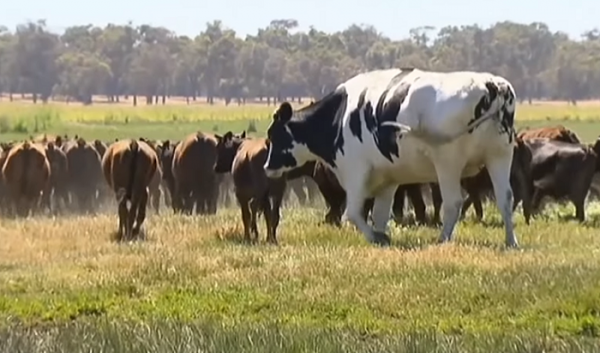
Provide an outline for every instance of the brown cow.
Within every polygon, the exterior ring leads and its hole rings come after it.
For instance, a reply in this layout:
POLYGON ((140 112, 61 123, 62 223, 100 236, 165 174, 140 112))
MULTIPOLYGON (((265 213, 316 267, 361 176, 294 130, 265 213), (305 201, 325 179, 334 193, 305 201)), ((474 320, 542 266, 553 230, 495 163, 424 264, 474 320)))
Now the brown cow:
MULTIPOLYGON (((8 190, 3 178, 0 177, 0 209, 4 215, 10 213, 11 205, 9 201, 10 196, 8 190)), ((8 143, 4 142, 3 141, 0 145, 0 173, 2 169, 8 156, 9 151, 10 151, 14 145, 13 141, 8 143)))
POLYGON ((94 146, 81 137, 76 136, 76 140, 65 141, 61 149, 66 153, 68 165, 68 185, 71 196, 71 201, 77 200, 77 204, 72 209, 82 212, 94 212, 97 192, 102 188, 102 179, 101 158, 94 146))
POLYGON ((45 151, 42 145, 31 141, 25 141, 17 144, 9 151, 2 169, 2 175, 10 194, 13 206, 18 216, 26 217, 30 212, 34 213, 39 204, 40 198, 49 181, 51 170, 45 151))
POLYGON ((537 138, 547 138, 551 140, 560 141, 568 143, 572 143, 579 144, 580 140, 576 134, 562 125, 558 125, 551 127, 544 127, 533 129, 528 129, 520 131, 517 136, 519 138, 522 140, 527 140, 537 138))
POLYGON ((218 179, 214 170, 214 166, 217 158, 217 139, 212 135, 198 132, 188 136, 177 145, 173 153, 172 170, 175 186, 172 201, 176 211, 182 210, 190 214, 196 205, 196 214, 215 214, 217 210, 217 203, 219 191, 218 179))
POLYGON ((132 240, 140 234, 143 223, 146 217, 146 209, 148 198, 148 187, 158 167, 158 159, 155 152, 146 142, 126 139, 110 144, 102 160, 102 170, 107 183, 114 192, 118 203, 119 223, 118 235, 120 240, 132 240))
POLYGON ((214 168, 217 173, 223 173, 232 172, 234 184, 234 192, 240 205, 244 227, 244 236, 246 241, 256 242, 259 236, 256 221, 258 210, 263 212, 267 228, 267 243, 277 244, 277 238, 276 233, 280 218, 280 208, 286 184, 286 176, 272 180, 266 176, 263 166, 267 158, 269 141, 263 138, 244 138, 240 136, 235 136, 230 131, 223 136, 216 135, 218 143, 217 147, 218 151, 217 163, 214 168), (249 234, 253 232, 253 240, 249 234))
POLYGON ((68 165, 67 158, 64 152, 54 144, 56 142, 49 141, 44 144, 45 151, 51 168, 50 179, 46 189, 43 194, 42 203, 51 213, 56 214, 61 210, 65 210, 69 203, 67 179, 68 177, 68 165), (55 204, 56 207, 52 207, 52 198, 54 198, 55 204))
POLYGON ((180 207, 179 204, 173 201, 175 197, 175 178, 173 174, 173 162, 174 152, 180 141, 175 142, 174 144, 167 140, 160 145, 159 152, 159 158, 162 168, 163 175, 162 176, 162 184, 165 190, 165 202, 169 204, 175 212, 180 211, 180 207), (168 193, 169 197, 166 196, 168 193))

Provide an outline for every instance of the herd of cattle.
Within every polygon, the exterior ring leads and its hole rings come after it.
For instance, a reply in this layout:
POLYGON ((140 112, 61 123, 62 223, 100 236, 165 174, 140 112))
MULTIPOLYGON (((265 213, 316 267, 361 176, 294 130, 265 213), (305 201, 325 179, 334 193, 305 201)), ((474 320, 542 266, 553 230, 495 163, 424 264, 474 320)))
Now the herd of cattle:
MULTIPOLYGON (((0 193, 3 214, 23 217, 35 212, 50 212, 56 214, 67 212, 94 213, 102 200, 117 199, 119 216, 119 235, 127 240, 136 237, 146 217, 146 208, 148 200, 158 213, 161 195, 174 212, 192 213, 195 205, 196 214, 215 214, 219 203, 228 204, 229 189, 233 191, 241 210, 246 240, 256 240, 258 236, 256 217, 259 211, 263 212, 267 226, 267 241, 275 243, 281 205, 288 184, 303 203, 307 199, 303 186, 307 187, 311 200, 320 192, 327 204, 326 223, 340 225, 345 205, 346 193, 330 169, 319 162, 310 162, 278 178, 267 177, 264 167, 269 151, 269 140, 228 132, 222 136, 196 132, 177 142, 127 139, 108 142, 97 140, 90 142, 81 137, 51 136, 45 134, 28 140, 1 144, 0 164, 3 175, 0 193)), ((525 221, 529 224, 531 215, 538 210, 543 197, 548 196, 558 200, 567 198, 575 205, 577 220, 584 221, 584 204, 595 172, 600 171, 600 141, 590 146, 582 144, 576 134, 562 126, 521 131, 516 138, 510 181, 515 195, 514 208, 522 199, 525 221)), ((406 196, 411 201, 418 224, 439 224, 442 199, 437 183, 400 185, 395 192, 393 214, 397 222, 402 219, 406 196), (425 188, 429 188, 434 208, 433 217, 427 217, 424 196, 425 188)), ((473 204, 478 219, 482 218, 482 197, 487 197, 493 188, 485 167, 476 176, 462 179, 461 184, 467 195, 462 214, 473 204)), ((373 206, 373 198, 364 202, 363 217, 367 218, 373 206)))

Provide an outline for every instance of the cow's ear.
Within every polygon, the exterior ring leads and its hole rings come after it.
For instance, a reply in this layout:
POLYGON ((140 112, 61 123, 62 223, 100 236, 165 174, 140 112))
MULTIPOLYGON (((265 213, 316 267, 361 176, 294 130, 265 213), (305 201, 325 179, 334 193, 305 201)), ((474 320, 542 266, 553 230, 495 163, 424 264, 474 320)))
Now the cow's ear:
POLYGON ((223 137, 221 135, 215 134, 215 138, 216 138, 218 143, 220 143, 222 141, 223 137))
POLYGON ((285 123, 291 120, 293 114, 293 110, 290 103, 286 101, 282 103, 275 113, 274 120, 279 121, 285 123))
POLYGON ((223 137, 224 140, 227 141, 231 140, 233 137, 233 133, 230 131, 228 131, 228 133, 227 131, 223 137))
POLYGON ((240 134, 240 138, 246 138, 246 131, 245 130, 240 134))

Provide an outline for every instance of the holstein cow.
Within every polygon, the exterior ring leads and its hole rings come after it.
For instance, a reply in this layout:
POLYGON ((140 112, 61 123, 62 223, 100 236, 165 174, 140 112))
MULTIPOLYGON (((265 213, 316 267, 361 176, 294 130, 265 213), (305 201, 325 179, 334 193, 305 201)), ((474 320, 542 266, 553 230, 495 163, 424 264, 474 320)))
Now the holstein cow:
POLYGON ((391 242, 386 230, 394 195, 398 185, 439 181, 443 201, 444 219, 439 241, 450 241, 459 217, 463 201, 460 178, 476 175, 484 164, 488 169, 505 226, 507 246, 518 246, 512 223, 512 192, 509 181, 514 139, 515 92, 511 84, 504 78, 487 73, 465 72, 438 73, 409 68, 401 69, 377 70, 359 74, 341 84, 324 98, 295 112, 288 102, 283 102, 275 112, 267 133, 271 143, 269 155, 264 167, 269 177, 276 177, 309 161, 320 160, 333 170, 340 183, 347 192, 346 216, 372 243, 387 245, 391 242), (375 228, 370 227, 361 214, 363 201, 370 196, 375 197, 372 217, 375 228))
POLYGON ((119 224, 119 240, 131 240, 140 234, 141 227, 145 219, 148 196, 148 188, 158 168, 158 159, 153 149, 145 141, 127 140, 122 140, 109 145, 102 159, 102 168, 104 176, 109 186, 115 193, 118 204, 119 224))

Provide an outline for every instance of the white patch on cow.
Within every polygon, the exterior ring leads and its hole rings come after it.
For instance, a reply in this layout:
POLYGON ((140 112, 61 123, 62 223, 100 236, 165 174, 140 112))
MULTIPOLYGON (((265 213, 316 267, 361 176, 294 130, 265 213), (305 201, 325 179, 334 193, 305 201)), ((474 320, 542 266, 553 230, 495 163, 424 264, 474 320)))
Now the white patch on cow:
MULTIPOLYGON (((507 245, 516 246, 517 242, 512 223, 512 193, 509 181, 513 147, 506 134, 500 134, 498 117, 505 102, 502 94, 498 95, 487 116, 471 134, 467 133, 476 105, 488 92, 485 83, 490 80, 515 92, 511 84, 503 78, 488 73, 466 72, 440 73, 415 70, 405 76, 397 85, 409 83, 411 87, 396 119, 396 125, 401 127, 403 136, 398 142, 399 155, 391 162, 381 154, 373 137, 367 131, 363 111, 361 117, 363 136, 362 144, 350 131, 349 118, 352 111, 357 105, 361 92, 367 87, 366 101, 371 103, 373 109, 392 78, 401 72, 397 68, 360 74, 341 84, 348 94, 347 106, 343 120, 344 154, 338 151, 334 173, 347 193, 347 207, 345 216, 372 242, 386 242, 379 233, 386 232, 395 186, 412 183, 439 182, 443 201, 443 227, 440 237, 441 242, 450 240, 455 226, 459 218, 463 200, 460 182, 461 178, 475 175, 484 164, 488 168, 494 187, 497 204, 504 220, 507 245), (368 197, 375 197, 375 206, 373 211, 374 229, 369 226, 361 215, 363 200, 368 197)), ((510 102, 509 111, 514 110, 514 102, 510 102)), ((392 97, 393 87, 385 101, 392 97)))

